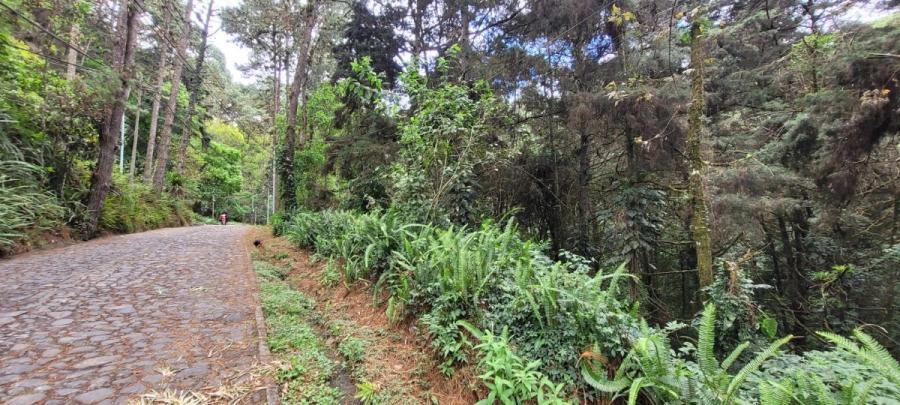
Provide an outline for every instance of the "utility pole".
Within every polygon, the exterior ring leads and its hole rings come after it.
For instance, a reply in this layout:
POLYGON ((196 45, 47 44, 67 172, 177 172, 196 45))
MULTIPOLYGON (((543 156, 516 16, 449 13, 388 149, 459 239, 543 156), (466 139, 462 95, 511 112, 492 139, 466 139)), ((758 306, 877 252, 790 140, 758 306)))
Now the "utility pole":
POLYGON ((129 171, 129 184, 133 183, 136 165, 136 159, 138 151, 137 147, 138 143, 141 108, 141 104, 143 95, 143 88, 139 78, 137 83, 138 89, 137 102, 135 110, 135 118, 132 143, 131 157, 129 171))
POLYGON ((124 113, 121 120, 120 142, 119 145, 120 158, 119 156, 119 168, 120 174, 124 174, 124 158, 125 154, 124 151, 125 145, 125 141, 126 121, 124 113))
POLYGON ((274 214, 276 207, 276 178, 275 161, 274 156, 273 154, 272 175, 272 195, 271 210, 272 214, 274 214))

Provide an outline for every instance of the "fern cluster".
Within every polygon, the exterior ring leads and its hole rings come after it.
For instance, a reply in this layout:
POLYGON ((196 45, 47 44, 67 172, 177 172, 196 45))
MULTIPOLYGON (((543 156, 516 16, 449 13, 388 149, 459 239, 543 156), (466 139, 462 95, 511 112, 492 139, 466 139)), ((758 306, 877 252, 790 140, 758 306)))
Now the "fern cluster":
POLYGON ((677 357, 665 335, 642 324, 642 335, 632 343, 632 348, 615 371, 613 378, 607 378, 608 364, 598 364, 596 354, 583 354, 582 372, 585 379, 589 384, 600 391, 612 394, 612 398, 627 397, 629 404, 636 404, 642 396, 647 398, 675 404, 699 403, 714 404, 729 404, 737 402, 740 390, 750 375, 758 371, 763 362, 777 354, 779 348, 792 339, 791 335, 778 340, 754 356, 732 375, 730 371, 749 345, 745 343, 738 346, 719 363, 715 349, 715 305, 707 305, 703 313, 698 331, 698 341, 694 360, 677 357))
MULTIPOLYGON (((582 348, 600 338, 602 349, 616 355, 625 355, 625 342, 637 331, 638 321, 618 284, 628 277, 622 265, 613 272, 592 271, 586 259, 568 253, 558 262, 547 255, 543 244, 523 239, 512 220, 504 224, 485 223, 479 228, 451 227, 406 223, 394 212, 355 213, 346 211, 324 211, 315 213, 299 212, 286 221, 285 234, 288 239, 302 246, 315 248, 316 253, 329 258, 329 269, 338 268, 346 284, 365 279, 389 293, 385 309, 389 319, 396 321, 418 315, 422 327, 431 335, 433 346, 443 359, 442 370, 451 375, 455 364, 466 360, 465 341, 456 321, 464 320, 498 336, 505 325, 523 357, 540 361, 541 369, 548 377, 569 387, 586 387, 578 373, 577 358, 582 348)), ((375 294, 376 304, 383 297, 375 294)))
POLYGON ((608 273, 595 270, 587 259, 563 252, 561 260, 553 260, 545 253, 544 244, 522 239, 512 221, 502 226, 488 223, 477 229, 405 223, 393 212, 362 214, 344 211, 325 211, 316 213, 297 213, 284 223, 286 237, 328 259, 330 274, 339 273, 347 284, 366 278, 376 285, 376 304, 383 289, 389 293, 385 310, 392 321, 417 315, 438 354, 444 359, 441 369, 451 375, 455 364, 468 360, 467 338, 460 325, 476 338, 481 376, 488 390, 487 403, 555 403, 567 400, 606 398, 630 403, 715 404, 824 404, 887 403, 882 400, 900 392, 900 370, 891 355, 869 336, 858 330, 853 341, 827 332, 819 335, 837 346, 828 356, 842 356, 841 366, 864 370, 870 382, 851 378, 825 378, 818 368, 823 363, 801 358, 788 367, 765 367, 785 362, 794 356, 783 352, 793 336, 776 339, 755 353, 749 353, 750 343, 743 341, 722 357, 723 348, 732 344, 717 337, 717 306, 707 304, 698 324, 696 346, 688 342, 674 349, 667 335, 680 325, 660 329, 649 326, 638 314, 637 303, 629 302, 618 286, 627 276, 623 265, 608 273))

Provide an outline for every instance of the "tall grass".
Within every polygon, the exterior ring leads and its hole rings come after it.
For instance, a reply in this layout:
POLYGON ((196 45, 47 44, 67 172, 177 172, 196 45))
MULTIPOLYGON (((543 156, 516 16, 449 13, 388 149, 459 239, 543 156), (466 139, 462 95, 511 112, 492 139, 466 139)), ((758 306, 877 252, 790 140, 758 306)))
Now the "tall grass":
POLYGON ((40 177, 41 172, 40 168, 22 161, 12 160, 0 161, 0 254, 8 253, 18 242, 45 231, 52 229, 61 225, 65 214, 65 209, 59 205, 55 197, 41 190, 38 185, 33 179, 40 177))

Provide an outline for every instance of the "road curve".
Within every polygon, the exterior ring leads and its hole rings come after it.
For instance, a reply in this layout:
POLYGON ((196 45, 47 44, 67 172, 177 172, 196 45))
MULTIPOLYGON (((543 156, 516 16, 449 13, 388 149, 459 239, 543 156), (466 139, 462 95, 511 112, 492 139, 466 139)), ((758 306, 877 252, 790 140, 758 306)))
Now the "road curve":
POLYGON ((255 318, 256 284, 244 243, 249 226, 200 226, 165 229, 131 235, 113 236, 53 250, 35 252, 0 261, 0 402, 12 404, 127 403, 145 393, 182 390, 204 393, 211 399, 219 395, 244 395, 244 402, 264 402, 265 395, 260 396, 251 377, 259 364, 255 318))

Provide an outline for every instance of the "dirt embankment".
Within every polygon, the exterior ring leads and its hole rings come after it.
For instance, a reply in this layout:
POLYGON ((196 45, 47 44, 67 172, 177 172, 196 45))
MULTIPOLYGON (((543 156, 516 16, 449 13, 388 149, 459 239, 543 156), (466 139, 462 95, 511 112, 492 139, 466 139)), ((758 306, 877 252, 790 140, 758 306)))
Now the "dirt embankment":
POLYGON ((378 305, 371 285, 362 281, 346 287, 339 281, 333 287, 322 284, 325 263, 311 263, 309 252, 296 248, 283 238, 273 238, 267 228, 257 228, 251 235, 251 239, 261 241, 257 254, 279 265, 290 267, 291 271, 287 279, 290 285, 316 301, 320 319, 318 323, 330 345, 337 351, 341 350, 342 343, 349 339, 358 340, 365 342, 361 363, 352 374, 356 384, 366 381, 389 395, 397 403, 471 404, 477 401, 481 383, 470 366, 456 371, 450 378, 441 374, 437 366, 441 362, 428 343, 428 339, 413 320, 394 324, 388 321, 383 305, 378 305))

